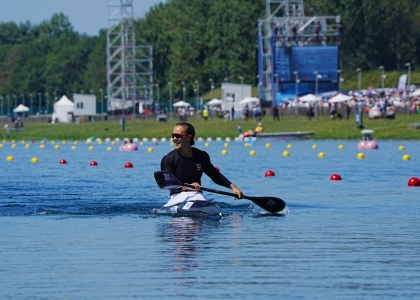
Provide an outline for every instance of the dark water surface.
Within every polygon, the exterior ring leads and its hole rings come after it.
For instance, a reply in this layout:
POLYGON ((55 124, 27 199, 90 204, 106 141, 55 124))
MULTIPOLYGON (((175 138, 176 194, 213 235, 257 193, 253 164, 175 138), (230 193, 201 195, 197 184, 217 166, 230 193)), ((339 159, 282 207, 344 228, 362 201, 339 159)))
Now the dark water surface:
MULTIPOLYGON (((209 152, 215 165, 249 196, 276 196, 288 202, 289 212, 284 216, 261 216, 258 208, 250 206, 250 202, 215 194, 206 194, 223 208, 224 215, 221 220, 167 216, 159 213, 161 206, 168 200, 168 192, 158 189, 152 173, 159 169, 161 157, 171 149, 169 142, 145 143, 137 152, 123 153, 118 151, 118 145, 92 143, 94 149, 90 151, 84 142, 78 142, 76 150, 71 150, 72 142, 52 144, 48 141, 46 149, 39 149, 39 142, 26 149, 26 143, 17 142, 14 149, 9 140, 0 150, 0 299, 112 299, 131 298, 156 299, 371 299, 420 299, 420 188, 411 188, 406 185, 410 177, 420 177, 420 142, 406 141, 379 141, 379 151, 364 151, 365 159, 357 159, 357 141, 304 141, 272 142, 269 149, 262 141, 246 148, 242 142, 230 142, 226 149, 223 141, 212 141, 207 148, 204 142, 197 142, 197 147, 209 152), (339 173, 344 180, 335 182, 329 179, 333 173, 339 173), (276 177, 264 177, 266 170, 274 170, 276 177), (134 168, 124 169, 125 162, 133 162, 134 168), (409 154, 412 160, 402 161, 403 154, 409 154), (318 152, 325 152, 325 159, 318 158, 318 152), (289 157, 281 156, 284 150, 291 152, 289 157), (30 163, 33 157, 38 157, 39 163, 30 163), (67 159, 67 165, 59 164, 60 159, 67 159), (88 166, 93 159, 99 166, 88 166), (227 155, 220 154, 223 149, 229 150, 227 155), (257 151, 255 156, 248 155, 251 150, 257 151), (15 161, 5 161, 11 154, 15 161), (405 147, 404 151, 397 150, 400 145, 405 147)), ((218 188, 208 178, 204 178, 203 187, 218 188)))

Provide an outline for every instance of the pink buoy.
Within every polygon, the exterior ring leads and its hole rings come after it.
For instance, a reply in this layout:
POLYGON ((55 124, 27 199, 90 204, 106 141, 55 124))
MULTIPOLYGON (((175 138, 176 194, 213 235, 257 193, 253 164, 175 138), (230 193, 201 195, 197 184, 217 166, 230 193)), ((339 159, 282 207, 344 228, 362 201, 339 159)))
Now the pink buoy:
POLYGON ((91 161, 90 164, 90 166, 97 166, 97 162, 95 161, 91 161))
POLYGON ((367 129, 365 130, 361 130, 361 132, 363 136, 363 140, 359 142, 357 148, 360 150, 373 150, 378 149, 378 145, 376 141, 371 137, 371 135, 373 132, 373 130, 369 130, 367 129))
POLYGON ((132 151, 137 151, 138 149, 137 145, 133 143, 126 143, 122 144, 119 148, 119 151, 123 151, 125 152, 132 151))
POLYGON ((330 178, 330 180, 334 181, 341 180, 342 180, 341 176, 338 174, 332 174, 330 178))
POLYGON ((133 164, 130 162, 128 162, 125 164, 125 168, 133 168, 133 164))
POLYGON ((411 177, 413 178, 410 178, 408 182, 408 186, 413 187, 419 187, 420 185, 420 179, 416 177, 411 177))
POLYGON ((275 174, 272 170, 268 170, 267 172, 266 170, 264 177, 270 177, 275 176, 275 174))

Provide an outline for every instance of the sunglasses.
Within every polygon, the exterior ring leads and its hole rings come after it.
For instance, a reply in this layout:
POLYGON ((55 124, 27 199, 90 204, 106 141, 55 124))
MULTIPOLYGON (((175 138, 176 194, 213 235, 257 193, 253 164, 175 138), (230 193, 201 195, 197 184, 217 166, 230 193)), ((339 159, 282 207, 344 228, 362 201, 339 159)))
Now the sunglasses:
POLYGON ((179 139, 184 137, 189 136, 189 134, 183 133, 172 133, 172 138, 174 138, 179 139))

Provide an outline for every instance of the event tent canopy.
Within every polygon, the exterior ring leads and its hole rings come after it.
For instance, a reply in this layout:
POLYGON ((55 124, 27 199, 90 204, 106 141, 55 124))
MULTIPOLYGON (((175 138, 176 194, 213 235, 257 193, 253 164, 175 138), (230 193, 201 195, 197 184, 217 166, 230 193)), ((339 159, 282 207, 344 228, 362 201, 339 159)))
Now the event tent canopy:
POLYGON ((352 97, 350 96, 339 93, 335 96, 329 99, 328 102, 332 103, 336 103, 341 102, 348 101, 352 99, 352 97))
POLYGON ((323 99, 319 96, 316 96, 312 94, 308 94, 306 95, 297 99, 301 100, 299 101, 308 102, 317 101, 323 99))
POLYGON ((220 105, 224 102, 222 100, 215 98, 211 100, 204 105, 213 106, 220 105))
POLYGON ((187 107, 191 105, 187 102, 183 101, 179 101, 173 104, 174 107, 187 107))
POLYGON ((18 105, 14 110, 13 108, 13 112, 18 113, 24 112, 28 112, 29 110, 30 109, 22 104, 18 105))
POLYGON ((243 105, 246 104, 255 102, 259 104, 260 100, 258 98, 254 97, 246 97, 240 101, 239 100, 239 104, 243 105))
POLYGON ((54 104, 54 112, 52 118, 53 121, 57 120, 61 123, 71 123, 72 121, 72 115, 74 111, 74 103, 64 95, 63 95, 61 99, 55 103, 54 104))
POLYGON ((420 94, 420 89, 419 89, 415 91, 410 95, 413 96, 419 96, 420 94))

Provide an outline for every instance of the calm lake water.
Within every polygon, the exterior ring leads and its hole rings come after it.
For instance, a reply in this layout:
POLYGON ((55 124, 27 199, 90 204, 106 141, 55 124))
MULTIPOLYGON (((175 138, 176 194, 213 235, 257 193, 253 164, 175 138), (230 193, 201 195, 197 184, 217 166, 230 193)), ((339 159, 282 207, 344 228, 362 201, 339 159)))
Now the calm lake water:
MULTIPOLYGON (((92 143, 94 149, 90 151, 84 142, 78 142, 76 150, 71 150, 73 141, 64 144, 47 142, 45 149, 39 149, 39 143, 17 142, 14 149, 9 141, 0 148, 0 299, 120 299, 124 298, 167 299, 420 299, 420 188, 411 188, 406 185, 410 177, 420 177, 420 141, 378 141, 379 150, 364 151, 365 159, 357 159, 357 141, 272 141, 269 149, 264 142, 255 142, 251 148, 233 140, 226 149, 223 141, 212 141, 207 148, 203 140, 195 145, 209 152, 215 165, 248 196, 275 196, 287 201, 289 212, 283 216, 261 216, 258 208, 252 207, 248 201, 207 193, 210 198, 222 207, 224 214, 222 220, 172 217, 158 212, 168 198, 168 191, 159 190, 152 173, 159 169, 161 157, 172 149, 168 142, 146 143, 136 152, 118 152, 118 145, 92 143), (330 175, 340 174, 343 181, 330 181, 330 175), (267 169, 275 172, 275 177, 263 177, 267 169), (125 162, 133 162, 134 168, 124 168, 125 162), (412 160, 402 161, 403 154, 409 154, 412 160), (325 159, 318 158, 318 152, 325 152, 325 159), (284 150, 291 152, 289 157, 281 156, 284 150), (98 162, 96 168, 88 165, 94 160, 98 162), (39 163, 30 163, 33 157, 39 158, 39 163), (6 161, 7 156, 13 156, 15 161, 6 161), (67 164, 59 164, 60 159, 67 159, 67 164), (249 155, 250 150, 256 150, 256 156, 249 155), (223 149, 229 150, 227 155, 220 154, 223 149)), ((205 177, 203 187, 220 188, 205 177)))

